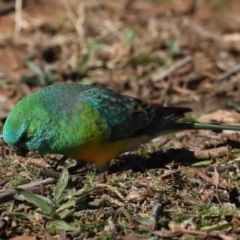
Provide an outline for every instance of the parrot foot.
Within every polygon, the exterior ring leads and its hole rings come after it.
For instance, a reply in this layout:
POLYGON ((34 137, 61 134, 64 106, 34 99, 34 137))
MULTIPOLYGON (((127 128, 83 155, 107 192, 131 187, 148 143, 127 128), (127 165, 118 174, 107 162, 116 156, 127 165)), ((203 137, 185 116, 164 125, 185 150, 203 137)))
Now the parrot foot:
POLYGON ((76 163, 76 165, 69 167, 69 172, 72 174, 76 173, 76 171, 77 173, 79 169, 83 169, 83 168, 86 164, 86 162, 78 160, 76 163))
POLYGON ((64 164, 64 162, 69 158, 66 156, 64 156, 58 161, 57 162, 54 166, 53 168, 54 170, 58 170, 58 168, 64 164))
MULTIPOLYGON (((83 168, 86 164, 86 162, 78 160, 77 162, 76 160, 76 165, 72 166, 69 166, 68 169, 70 173, 71 174, 75 173, 77 170, 83 168)), ((69 157, 65 156, 64 156, 55 164, 56 165, 52 168, 57 171, 61 171, 66 160, 70 159, 71 160, 69 157)))

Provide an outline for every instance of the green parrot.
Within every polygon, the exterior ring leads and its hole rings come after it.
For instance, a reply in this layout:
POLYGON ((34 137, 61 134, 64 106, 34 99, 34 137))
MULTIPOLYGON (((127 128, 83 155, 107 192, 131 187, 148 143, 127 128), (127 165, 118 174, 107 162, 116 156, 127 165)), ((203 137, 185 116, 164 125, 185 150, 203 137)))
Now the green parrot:
POLYGON ((91 86, 72 83, 58 84, 52 85, 25 97, 20 101, 16 105, 10 113, 4 125, 3 132, 4 141, 12 147, 18 155, 23 155, 30 151, 38 151, 41 153, 50 153, 61 154, 74 159, 94 163, 98 169, 104 168, 110 161, 121 153, 135 149, 142 143, 147 142, 160 135, 182 130, 187 129, 233 130, 240 131, 240 126, 233 126, 201 123, 189 121, 179 122, 178 120, 184 117, 184 113, 193 111, 189 108, 161 107, 153 106, 139 99, 124 95, 121 95, 109 89, 97 86, 91 86))

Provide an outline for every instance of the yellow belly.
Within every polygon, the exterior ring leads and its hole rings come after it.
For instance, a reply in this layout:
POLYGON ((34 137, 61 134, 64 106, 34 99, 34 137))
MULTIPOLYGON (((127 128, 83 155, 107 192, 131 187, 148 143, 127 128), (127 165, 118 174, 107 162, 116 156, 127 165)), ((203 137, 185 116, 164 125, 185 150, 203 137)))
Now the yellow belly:
POLYGON ((105 140, 89 142, 86 144, 80 147, 75 149, 71 152, 66 155, 77 160, 82 160, 82 161, 94 163, 98 169, 103 167, 104 166, 112 159, 116 157, 120 154, 124 152, 133 147, 137 147, 138 143, 135 144, 135 143, 134 139, 126 139, 121 141, 113 142, 107 141, 105 140))

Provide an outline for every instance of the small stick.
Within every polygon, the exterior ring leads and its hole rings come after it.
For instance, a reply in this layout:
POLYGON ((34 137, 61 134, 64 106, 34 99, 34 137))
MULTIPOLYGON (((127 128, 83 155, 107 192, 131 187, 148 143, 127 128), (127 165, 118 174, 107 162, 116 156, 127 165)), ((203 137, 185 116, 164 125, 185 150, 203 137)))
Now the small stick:
POLYGON ((194 156, 198 159, 208 159, 221 157, 225 155, 226 155, 227 151, 228 151, 228 147, 226 146, 222 146, 224 147, 220 147, 211 149, 202 150, 198 150, 194 152, 194 156))
POLYGON ((124 201, 125 201, 125 197, 118 191, 118 189, 107 184, 97 183, 96 186, 98 187, 102 187, 110 189, 112 192, 117 193, 115 194, 119 196, 118 197, 122 199, 124 201))
MULTIPOLYGON (((204 173, 195 169, 189 168, 184 168, 187 170, 185 171, 193 174, 203 179, 209 183, 213 185, 215 185, 212 178, 209 177, 204 173)), ((218 184, 218 188, 220 188, 226 190, 230 190, 234 189, 234 186, 229 184, 225 184, 220 182, 218 184)))
POLYGON ((154 230, 156 230, 158 222, 158 218, 160 213, 160 211, 162 207, 162 206, 159 199, 154 199, 153 204, 153 206, 150 218, 150 222, 153 229, 154 230))
POLYGON ((170 68, 165 71, 158 74, 154 76, 153 76, 151 80, 154 82, 160 81, 161 80, 167 77, 177 70, 193 60, 193 57, 192 56, 188 56, 186 57, 180 61, 171 66, 170 68))
POLYGON ((196 230, 187 229, 176 227, 178 228, 174 228, 173 231, 175 233, 189 234, 190 235, 202 236, 206 239, 210 237, 213 237, 219 239, 238 240, 237 239, 239 238, 232 237, 222 234, 215 232, 211 231, 213 232, 211 232, 196 230))
POLYGON ((219 81, 222 81, 234 74, 240 71, 240 64, 237 65, 233 68, 227 72, 226 72, 219 77, 219 81))
MULTIPOLYGON (((218 172, 224 172, 225 170, 232 171, 236 172, 236 168, 235 166, 231 164, 226 164, 228 165, 221 166, 217 166, 216 168, 218 172)), ((214 167, 212 166, 208 166, 210 167, 206 167, 206 169, 205 169, 207 172, 215 170, 214 169, 214 167)))
POLYGON ((21 30, 22 24, 22 0, 16 0, 15 3, 15 28, 14 33, 17 37, 19 35, 21 30))
MULTIPOLYGON (((31 183, 18 186, 18 188, 19 188, 36 192, 41 185, 45 185, 54 183, 57 181, 53 178, 47 178, 47 179, 36 181, 31 183)), ((14 196, 17 192, 15 189, 11 189, 7 190, 1 190, 0 193, 0 204, 5 203, 9 201, 13 200, 14 196)))

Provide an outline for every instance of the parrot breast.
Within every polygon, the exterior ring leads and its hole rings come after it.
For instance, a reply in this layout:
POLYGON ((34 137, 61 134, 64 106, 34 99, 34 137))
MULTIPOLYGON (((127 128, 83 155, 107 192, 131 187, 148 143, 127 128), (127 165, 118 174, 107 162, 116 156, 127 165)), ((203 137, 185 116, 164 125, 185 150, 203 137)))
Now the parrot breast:
POLYGON ((85 143, 85 144, 75 148, 64 154, 67 156, 74 159, 94 163, 98 169, 101 168, 106 165, 109 161, 125 151, 125 150, 133 140, 134 139, 128 139, 124 140, 115 142, 111 142, 104 140, 94 141, 85 143))

